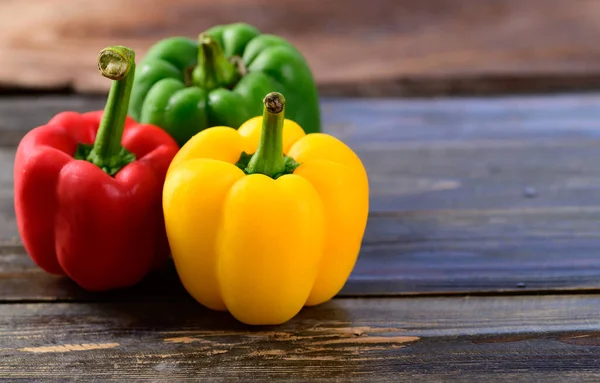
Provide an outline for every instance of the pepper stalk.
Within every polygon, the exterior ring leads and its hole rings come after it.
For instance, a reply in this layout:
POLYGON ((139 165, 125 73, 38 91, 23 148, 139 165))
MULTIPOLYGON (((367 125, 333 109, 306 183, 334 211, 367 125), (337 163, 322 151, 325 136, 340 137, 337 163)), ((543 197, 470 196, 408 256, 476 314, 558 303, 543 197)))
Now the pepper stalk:
POLYGON ((192 76, 192 83, 196 86, 206 89, 208 91, 222 87, 229 87, 236 83, 241 77, 237 67, 227 59, 219 42, 211 36, 206 34, 200 34, 198 38, 199 47, 198 54, 198 65, 193 69, 192 76))
POLYGON ((111 46, 100 51, 98 58, 98 67, 102 75, 114 81, 109 92, 102 119, 98 129, 94 145, 79 144, 74 158, 88 161, 99 167, 112 177, 126 165, 135 161, 135 155, 124 148, 121 143, 136 67, 134 51, 124 46, 111 46))
POLYGON ((260 142, 256 151, 252 156, 245 171, 249 174, 261 173, 273 178, 285 173, 286 168, 283 151, 283 127, 285 112, 285 98, 281 93, 273 92, 266 95, 263 101, 264 105, 260 142))

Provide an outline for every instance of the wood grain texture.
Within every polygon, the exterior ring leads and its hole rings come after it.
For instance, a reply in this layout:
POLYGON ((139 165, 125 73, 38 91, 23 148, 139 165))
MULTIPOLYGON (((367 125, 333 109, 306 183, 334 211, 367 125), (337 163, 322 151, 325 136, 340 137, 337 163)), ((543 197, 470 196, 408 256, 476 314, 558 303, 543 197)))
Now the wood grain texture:
POLYGON ((406 0, 343 1, 295 0, 278 3, 264 0, 230 0, 218 2, 191 0, 170 1, 130 0, 107 0, 100 2, 89 0, 31 0, 26 2, 6 1, 0 3, 0 55, 4 58, 0 70, 0 83, 6 87, 38 89, 73 89, 79 91, 105 91, 110 84, 96 73, 96 53, 107 45, 122 44, 135 48, 140 58, 152 43, 162 38, 173 35, 195 36, 212 25, 242 21, 255 25, 263 31, 282 35, 294 43, 307 57, 323 94, 381 95, 535 91, 570 89, 598 89, 600 85, 600 49, 596 43, 599 28, 600 0, 573 0, 566 5, 562 0, 499 1, 457 0, 440 2, 435 0, 416 1, 406 0))
POLYGON ((370 299, 342 299, 302 311, 297 317, 282 326, 249 328, 236 322, 227 314, 210 312, 190 302, 168 303, 89 304, 34 304, 0 305, 0 376, 13 379, 80 378, 97 381, 127 380, 180 381, 184 379, 247 379, 294 381, 334 380, 341 381, 408 381, 415 379, 473 381, 484 376, 486 381, 518 380, 569 381, 591 381, 598 378, 600 342, 599 296, 569 296, 561 297, 370 299))
MULTIPOLYGON (((326 97, 321 100, 321 108, 324 130, 350 143, 400 145, 398 149, 417 144, 433 146, 441 142, 467 146, 475 140, 490 145, 490 141, 527 140, 536 142, 554 140, 595 139, 600 138, 600 93, 579 93, 566 95, 520 96, 507 96, 490 98, 470 97, 448 97, 404 99, 396 98, 369 99, 363 98, 326 97)), ((27 95, 0 97, 0 146, 8 147, 15 146, 25 132, 46 122, 57 113, 65 110, 82 112, 103 109, 107 93, 99 96, 67 95, 27 95)))
MULTIPOLYGON (((544 208, 556 206, 598 207, 598 191, 600 183, 600 168, 596 167, 600 160, 597 141, 581 140, 575 142, 543 143, 524 145, 519 142, 500 143, 491 147, 483 147, 482 142, 474 142, 471 146, 455 147, 451 145, 439 147, 430 146, 400 148, 387 144, 366 148, 356 144, 356 153, 361 157, 368 171, 371 190, 370 207, 372 212, 438 210, 544 208)), ((12 204, 12 162, 7 161, 0 166, 5 181, 0 199, 0 210, 7 220, 13 219, 12 204)), ((14 149, 1 149, 0 157, 12 161, 14 149)), ((13 235, 8 224, 6 232, 0 232, 0 236, 13 235)))
MULTIPOLYGON (((495 294, 503 293, 529 294, 553 291, 600 291, 600 259, 597 254, 600 243, 600 209, 553 208, 524 210, 456 211, 377 213, 371 215, 357 264, 340 296, 495 294)), ((151 275, 136 287, 107 293, 88 294, 66 278, 46 274, 34 264, 21 246, 8 244, 0 247, 0 301, 11 302, 70 301, 180 301, 188 299, 172 264, 168 263, 164 269, 151 275)))
POLYGON ((0 99, 0 379, 34 381, 195 381, 199 380, 340 381, 497 381, 592 382, 600 380, 600 278, 600 235, 599 175, 598 95, 556 97, 411 101, 324 100, 327 131, 348 142, 363 159, 371 180, 371 213, 359 261, 340 297, 320 306, 303 309, 296 318, 281 326, 250 327, 241 325, 226 313, 211 312, 193 301, 182 288, 171 265, 132 289, 101 294, 87 294, 65 278, 50 276, 34 266, 18 242, 12 204, 12 164, 16 142, 26 131, 64 108, 83 111, 103 106, 98 98, 58 97, 0 99))
MULTIPOLYGON (((558 206, 594 206, 598 204, 597 193, 600 183, 599 159, 600 131, 600 97, 595 94, 557 97, 518 97, 491 99, 382 100, 378 101, 338 99, 325 99, 322 104, 325 131, 347 142, 361 157, 369 173, 371 188, 371 211, 406 210, 524 208, 558 206)), ((11 205, 11 160, 15 146, 26 131, 47 121, 53 114, 63 110, 83 111, 102 108, 102 98, 54 97, 30 98, 0 99, 0 140, 7 148, 2 154, 2 195, 5 199, 0 206, 11 205)))
MULTIPOLYGON (((578 95, 554 97, 516 97, 492 99, 372 100, 323 99, 325 130, 345 141, 358 152, 368 170, 371 188, 371 212, 359 260, 342 296, 436 294, 525 293, 600 289, 600 258, 596 255, 600 241, 600 208, 598 196, 600 185, 600 95, 578 95)), ((42 123, 61 110, 83 111, 101 108, 103 100, 98 97, 45 97, 0 99, 0 139, 7 137, 0 149, 0 274, 0 301, 51 301, 178 300, 187 299, 172 267, 151 277, 135 289, 100 295, 87 294, 65 279, 45 274, 31 262, 19 244, 13 205, 12 164, 16 142, 30 128, 42 123)))

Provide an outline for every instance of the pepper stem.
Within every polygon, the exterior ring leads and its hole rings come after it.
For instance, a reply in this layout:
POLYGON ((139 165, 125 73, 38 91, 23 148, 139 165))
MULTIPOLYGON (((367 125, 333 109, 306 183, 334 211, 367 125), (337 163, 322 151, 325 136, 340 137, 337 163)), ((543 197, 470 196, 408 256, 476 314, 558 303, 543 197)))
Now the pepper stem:
POLYGON ((261 137, 257 150, 251 158, 245 171, 249 174, 260 173, 275 179, 286 171, 283 150, 283 127, 285 111, 285 98, 281 93, 273 92, 266 95, 263 101, 264 104, 261 137))
POLYGON ((211 36, 204 34, 200 34, 198 40, 199 45, 198 58, 198 65, 193 69, 192 76, 192 83, 197 86, 205 89, 208 91, 221 87, 229 87, 238 81, 240 77, 236 66, 227 59, 218 41, 211 36))
POLYGON ((93 146, 80 144, 74 157, 86 160, 98 166, 111 176, 117 173, 122 167, 135 160, 135 155, 127 151, 121 144, 122 138, 136 66, 134 51, 124 46, 111 46, 100 51, 98 58, 98 67, 102 75, 114 81, 109 92, 102 119, 99 126, 93 146))

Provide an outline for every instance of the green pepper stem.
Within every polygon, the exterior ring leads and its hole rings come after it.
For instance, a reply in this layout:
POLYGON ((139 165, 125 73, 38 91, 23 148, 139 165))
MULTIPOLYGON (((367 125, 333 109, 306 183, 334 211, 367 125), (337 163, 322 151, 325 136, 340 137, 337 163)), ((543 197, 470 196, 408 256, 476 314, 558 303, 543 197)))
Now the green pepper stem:
POLYGON ((210 35, 200 34, 198 40, 199 45, 198 58, 198 63, 192 73, 192 83, 197 86, 205 89, 208 91, 222 87, 229 87, 238 81, 240 76, 235 65, 230 62, 226 57, 219 42, 210 35))
POLYGON ((281 93, 273 92, 265 96, 263 101, 264 105, 261 136, 258 148, 250 160, 246 171, 249 174, 259 173, 275 178, 285 172, 285 166, 283 150, 283 127, 285 112, 285 98, 281 93))
POLYGON ((127 162, 131 162, 131 153, 126 152, 120 143, 122 138, 136 66, 134 50, 121 46, 111 46, 100 51, 98 59, 98 67, 102 75, 114 81, 109 92, 102 119, 100 123, 94 144, 86 159, 104 170, 111 175, 117 172, 127 162))

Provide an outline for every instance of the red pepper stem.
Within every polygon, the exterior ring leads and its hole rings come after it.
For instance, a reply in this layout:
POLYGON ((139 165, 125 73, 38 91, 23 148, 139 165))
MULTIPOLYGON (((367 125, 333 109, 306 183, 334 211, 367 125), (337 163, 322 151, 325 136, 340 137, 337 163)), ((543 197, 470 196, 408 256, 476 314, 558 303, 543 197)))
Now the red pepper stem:
POLYGON ((283 127, 285 115, 285 98, 281 93, 273 92, 267 95, 263 101, 264 105, 261 138, 258 147, 248 164, 246 172, 249 174, 261 173, 270 177, 275 178, 285 172, 285 166, 283 148, 283 127))
POLYGON ((126 151, 121 144, 122 137, 136 68, 134 51, 124 46, 110 46, 99 52, 98 67, 104 77, 114 80, 111 87, 93 147, 86 159, 112 175, 127 163, 131 161, 132 154, 126 151))
POLYGON ((208 91, 222 87, 229 87, 238 81, 240 76, 235 65, 228 61, 219 42, 210 35, 200 34, 198 40, 199 45, 198 58, 198 63, 192 73, 192 80, 193 84, 208 91))

